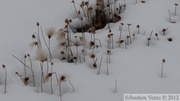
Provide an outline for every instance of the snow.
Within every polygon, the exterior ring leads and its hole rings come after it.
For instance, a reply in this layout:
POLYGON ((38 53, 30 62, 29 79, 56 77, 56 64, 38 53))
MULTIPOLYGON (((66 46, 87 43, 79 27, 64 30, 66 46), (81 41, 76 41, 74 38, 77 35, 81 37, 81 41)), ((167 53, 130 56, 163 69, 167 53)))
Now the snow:
MULTIPOLYGON (((179 89, 180 87, 180 70, 179 66, 180 55, 178 54, 180 50, 179 44, 180 42, 179 28, 180 24, 180 9, 178 5, 177 10, 177 16, 174 16, 174 3, 180 4, 180 0, 146 0, 144 4, 139 1, 136 5, 135 0, 126 0, 126 10, 121 14, 122 20, 116 23, 112 23, 110 24, 114 40, 114 49, 110 50, 112 54, 110 56, 111 60, 108 65, 109 75, 107 75, 106 61, 107 53, 107 35, 109 34, 109 30, 107 26, 103 29, 96 31, 96 38, 100 39, 103 46, 94 50, 97 59, 97 65, 99 66, 101 56, 103 55, 101 70, 99 75, 97 75, 98 69, 92 69, 92 59, 88 57, 92 50, 88 49, 85 63, 68 63, 60 60, 59 52, 60 48, 56 46, 58 44, 55 36, 53 36, 51 40, 53 60, 53 71, 59 75, 64 75, 67 77, 67 81, 63 82, 61 86, 62 90, 62 97, 63 101, 110 101, 108 100, 117 101, 123 101, 123 94, 132 93, 140 94, 155 93, 180 93, 179 89), (130 26, 131 34, 135 34, 135 39, 128 45, 126 50, 123 43, 120 48, 116 42, 119 38, 119 29, 120 23, 124 23, 122 37, 124 40, 128 34, 128 30, 127 23, 133 24, 130 26), (160 77, 160 72, 162 63, 162 59, 165 59, 163 78, 160 77), (169 20, 168 9, 170 9, 172 18, 177 23, 170 23, 169 20), (153 31, 149 46, 147 46, 147 39, 151 32, 153 31), (161 32, 163 28, 168 28, 165 36, 161 32), (137 34, 137 30, 136 25, 140 24, 140 34, 137 34), (117 80, 117 92, 114 92, 115 88, 115 80, 117 80), (75 91, 73 92, 72 86, 68 81, 69 81, 73 84, 75 91), (159 40, 156 39, 155 33, 158 33, 159 40), (173 38, 172 42, 167 41, 168 38, 173 38)), ((50 94, 50 83, 49 81, 43 84, 44 92, 41 94, 40 85, 40 75, 41 71, 39 62, 36 58, 36 47, 30 47, 29 44, 34 40, 30 37, 38 30, 35 22, 39 22, 44 32, 44 36, 46 37, 45 30, 51 27, 56 28, 56 31, 64 27, 64 22, 66 18, 74 20, 76 16, 73 5, 70 0, 52 0, 54 1, 44 0, 33 1, 27 0, 1 0, 0 7, 0 12, 1 16, 0 21, 0 48, 1 46, 0 56, 1 64, 5 64, 8 73, 7 86, 7 93, 4 95, 4 69, 0 67, 0 101, 15 101, 13 100, 22 101, 60 101, 59 90, 54 73, 53 76, 53 86, 54 94, 50 94), (36 87, 33 87, 31 71, 27 68, 27 76, 30 77, 30 83, 26 87, 22 82, 20 78, 14 73, 17 72, 22 75, 24 75, 24 66, 16 59, 12 55, 16 56, 23 61, 24 54, 30 54, 32 58, 34 73, 35 75, 36 87)), ((87 45, 90 40, 90 33, 85 33, 87 45)), ((81 37, 81 33, 73 34, 71 31, 72 38, 76 35, 81 37)), ((46 71, 47 66, 45 61, 44 66, 44 73, 47 74, 46 71)), ((75 0, 77 7, 82 0, 75 0)), ((27 58, 27 65, 30 66, 30 62, 27 58)), ((42 41, 44 49, 47 49, 43 41, 42 41)), ((124 3, 124 0, 118 0, 118 2, 124 3)), ((82 47, 79 47, 79 55, 81 51, 82 47)), ((92 5, 96 0, 91 0, 92 5)), ((73 47, 75 53, 76 47, 73 47)))

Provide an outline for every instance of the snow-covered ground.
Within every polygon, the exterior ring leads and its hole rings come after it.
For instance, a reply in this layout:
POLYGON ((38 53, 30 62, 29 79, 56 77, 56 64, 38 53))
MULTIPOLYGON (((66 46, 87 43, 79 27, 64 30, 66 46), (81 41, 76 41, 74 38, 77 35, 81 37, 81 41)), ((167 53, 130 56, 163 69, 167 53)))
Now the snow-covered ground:
MULTIPOLYGON (((179 56, 180 48, 179 46, 180 42, 180 32, 179 28, 180 24, 180 7, 177 5, 177 15, 174 17, 175 3, 180 4, 180 0, 145 0, 147 3, 142 3, 138 0, 138 3, 134 2, 137 0, 126 0, 126 10, 121 14, 122 20, 116 23, 111 23, 111 28, 114 40, 114 49, 111 50, 110 61, 108 65, 109 75, 107 75, 107 65, 106 61, 107 53, 107 36, 109 33, 107 26, 103 29, 96 31, 96 38, 100 39, 102 43, 102 47, 94 50, 97 59, 97 65, 99 66, 101 56, 103 55, 101 68, 101 72, 97 76, 98 69, 91 69, 92 61, 89 57, 91 50, 88 50, 85 63, 69 63, 61 61, 59 55, 59 49, 57 45, 56 35, 51 38, 51 46, 53 58, 53 72, 67 77, 67 81, 62 83, 61 87, 62 89, 62 100, 67 101, 123 101, 123 94, 134 93, 146 94, 149 93, 180 93, 180 54, 179 56), (132 35, 135 34, 135 38, 132 40, 132 44, 129 44, 126 50, 123 43, 120 48, 116 42, 119 38, 119 29, 120 23, 124 23, 122 35, 122 39, 125 39, 128 34, 128 28, 127 24, 131 24, 130 28, 132 35), (163 58, 166 60, 164 64, 163 77, 160 77, 163 58), (171 12, 171 20, 177 23, 170 23, 169 21, 168 8, 171 12), (148 39, 153 30, 149 46, 147 46, 147 37, 148 39), (140 24, 140 33, 138 34, 136 26, 140 24), (168 28, 165 35, 163 35, 162 30, 164 28, 168 28), (155 33, 159 35, 159 40, 156 39, 155 33), (167 41, 168 38, 173 38, 172 42, 167 41), (114 92, 116 83, 118 91, 114 92), (69 81, 73 84, 74 88, 74 93, 72 87, 69 81)), ((47 0, 39 0, 35 1, 29 0, 1 0, 0 7, 0 48, 1 46, 0 55, 0 64, 5 64, 7 71, 7 93, 4 95, 4 88, 5 84, 4 79, 5 75, 4 68, 0 68, 0 101, 15 101, 13 100, 22 101, 60 101, 58 84, 53 74, 53 88, 54 94, 50 94, 50 80, 43 84, 44 91, 41 94, 40 85, 40 67, 39 62, 36 58, 36 47, 30 47, 30 43, 33 42, 32 34, 39 32, 36 23, 39 22, 44 32, 44 36, 46 37, 46 29, 52 27, 56 28, 56 31, 64 27, 64 21, 66 18, 71 19, 75 18, 74 7, 70 0, 55 0, 51 1, 47 0), (36 82, 36 87, 33 87, 31 71, 27 68, 27 75, 30 79, 29 85, 25 86, 19 77, 14 73, 17 72, 24 77, 24 66, 15 58, 11 55, 17 56, 22 61, 25 54, 29 54, 32 56, 34 73, 36 82)), ((87 44, 90 40, 90 33, 85 33, 87 44)), ((82 0, 75 0, 76 4, 80 3, 82 0)), ((26 62, 29 67, 30 65, 28 58, 26 62)), ((118 0, 118 2, 124 3, 124 0, 118 0)), ((93 4, 95 0, 90 0, 93 4)), ((46 68, 46 63, 44 63, 44 68, 46 68)), ((46 50, 46 47, 43 43, 43 46, 46 50)), ((80 36, 80 33, 76 34, 80 36)))

